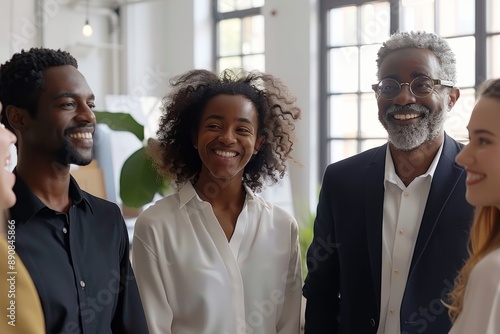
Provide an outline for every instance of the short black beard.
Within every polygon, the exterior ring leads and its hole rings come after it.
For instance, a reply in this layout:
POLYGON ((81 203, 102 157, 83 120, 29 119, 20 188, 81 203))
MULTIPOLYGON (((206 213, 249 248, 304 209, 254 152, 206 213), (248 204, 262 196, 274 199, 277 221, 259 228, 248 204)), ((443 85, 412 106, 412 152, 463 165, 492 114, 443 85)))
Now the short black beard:
POLYGON ((66 138, 65 138, 63 147, 57 152, 58 162, 65 165, 74 164, 80 166, 84 166, 89 165, 93 158, 86 158, 81 155, 70 143, 66 138))

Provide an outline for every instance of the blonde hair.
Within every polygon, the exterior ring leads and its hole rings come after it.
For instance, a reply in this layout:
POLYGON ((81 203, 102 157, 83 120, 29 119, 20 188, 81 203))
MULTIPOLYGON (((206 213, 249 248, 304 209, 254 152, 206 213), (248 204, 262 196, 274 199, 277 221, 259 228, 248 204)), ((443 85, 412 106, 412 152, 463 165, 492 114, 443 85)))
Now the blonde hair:
POLYGON ((471 272, 476 264, 489 253, 500 247, 500 210, 495 207, 488 206, 488 207, 477 208, 474 221, 471 230, 469 248, 469 252, 470 256, 456 278, 454 289, 449 293, 450 303, 446 305, 449 310, 449 314, 453 323, 456 320, 463 308, 464 295, 471 272))

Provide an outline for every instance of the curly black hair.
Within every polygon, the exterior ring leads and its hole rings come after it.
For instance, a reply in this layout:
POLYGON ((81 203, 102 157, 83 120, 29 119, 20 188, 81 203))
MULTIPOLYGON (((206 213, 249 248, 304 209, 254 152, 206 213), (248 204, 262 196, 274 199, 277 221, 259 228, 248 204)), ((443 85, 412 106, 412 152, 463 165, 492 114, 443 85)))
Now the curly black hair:
MULTIPOLYGON (((14 54, 11 59, 0 66, 0 100, 3 104, 5 110, 10 105, 14 105, 21 108, 27 109, 32 117, 36 117, 37 94, 44 86, 44 80, 43 71, 48 68, 57 66, 70 65, 79 68, 76 59, 66 51, 43 48, 32 48, 28 51, 23 50, 19 53, 14 54)), ((2 123, 11 129, 6 117, 2 117, 2 123)))
POLYGON ((293 147, 295 122, 300 116, 301 110, 295 103, 295 99, 281 80, 271 75, 257 71, 231 70, 227 69, 219 76, 207 70, 192 70, 170 79, 173 90, 163 98, 161 110, 160 126, 157 132, 158 140, 149 145, 148 151, 159 173, 171 181, 173 186, 177 187, 189 180, 195 182, 201 170, 202 162, 192 142, 192 134, 197 133, 201 115, 208 101, 219 94, 242 95, 252 101, 258 113, 258 136, 265 136, 265 142, 258 152, 249 162, 244 169, 243 182, 254 191, 258 192, 262 190, 263 184, 272 185, 284 176, 286 169, 286 161, 289 157, 293 147))

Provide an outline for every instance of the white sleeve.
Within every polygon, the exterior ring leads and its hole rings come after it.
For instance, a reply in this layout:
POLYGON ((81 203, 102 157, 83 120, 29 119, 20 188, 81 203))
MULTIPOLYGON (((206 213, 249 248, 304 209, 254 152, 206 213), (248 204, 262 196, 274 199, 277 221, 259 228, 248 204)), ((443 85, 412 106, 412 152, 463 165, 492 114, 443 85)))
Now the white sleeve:
POLYGON ((276 329, 278 334, 296 334, 300 333, 301 304, 302 298, 302 273, 300 247, 298 237, 298 229, 297 224, 295 221, 292 227, 292 238, 291 253, 285 289, 282 312, 278 320, 276 329))
POLYGON ((497 254, 490 254, 477 264, 471 273, 466 289, 464 299, 463 309, 449 333, 460 334, 469 334, 473 333, 482 334, 495 334, 500 333, 500 258, 497 257, 500 253, 494 252, 497 254))
POLYGON ((146 219, 139 217, 135 226, 132 250, 132 263, 142 302, 147 321, 150 334, 172 334, 172 323, 173 315, 172 310, 168 302, 164 281, 160 269, 161 265, 158 261, 154 244, 154 231, 146 219))

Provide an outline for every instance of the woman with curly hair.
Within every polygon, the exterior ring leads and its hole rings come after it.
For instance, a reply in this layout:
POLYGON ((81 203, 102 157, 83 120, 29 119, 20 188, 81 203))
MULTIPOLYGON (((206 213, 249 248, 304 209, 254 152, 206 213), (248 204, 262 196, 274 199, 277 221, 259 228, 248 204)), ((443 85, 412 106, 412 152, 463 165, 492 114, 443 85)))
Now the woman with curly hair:
POLYGON ((467 188, 466 197, 468 201, 476 207, 475 219, 471 230, 470 241, 470 256, 457 277, 454 290, 450 293, 451 303, 448 307, 451 318, 454 322, 450 333, 457 334, 469 334, 473 333, 490 334, 500 333, 500 177, 500 79, 487 81, 480 90, 479 99, 474 108, 468 126, 470 142, 460 153, 456 158, 456 162, 464 167, 467 172, 467 188))
POLYGON ((193 70, 171 79, 173 90, 164 98, 157 145, 150 146, 150 153, 160 173, 171 181, 177 192, 160 200, 143 212, 136 221, 133 245, 133 263, 151 333, 264 334, 280 333, 287 334, 299 333, 299 326, 302 282, 297 222, 289 213, 255 195, 265 184, 272 185, 284 176, 293 145, 294 122, 300 117, 300 111, 285 85, 277 78, 263 73, 225 70, 220 77, 206 70, 193 70))

